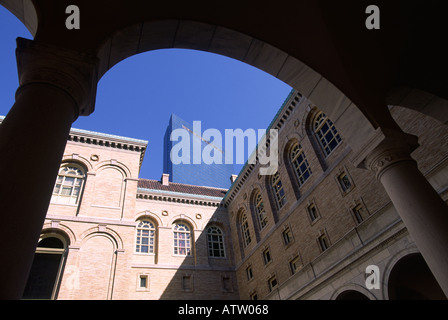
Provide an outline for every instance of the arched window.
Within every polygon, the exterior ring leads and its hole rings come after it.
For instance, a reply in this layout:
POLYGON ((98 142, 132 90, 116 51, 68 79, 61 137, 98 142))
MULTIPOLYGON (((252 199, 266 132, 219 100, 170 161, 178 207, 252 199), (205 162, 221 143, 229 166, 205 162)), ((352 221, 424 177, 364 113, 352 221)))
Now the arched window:
POLYGON ((85 178, 85 174, 83 169, 79 166, 75 164, 65 164, 60 168, 53 192, 52 198, 52 202, 62 203, 67 204, 78 204, 79 199, 83 186, 85 178))
POLYGON ((326 157, 340 144, 342 140, 332 121, 322 112, 319 112, 315 118, 313 124, 313 130, 322 149, 326 157))
POLYGON ((296 143, 291 149, 290 157, 290 161, 294 170, 299 186, 302 186, 310 176, 311 176, 312 172, 303 150, 300 144, 296 143))
POLYGON ((184 223, 175 223, 173 230, 174 236, 174 245, 173 243, 174 251, 174 255, 180 255, 187 256, 191 255, 191 232, 189 227, 184 223))
POLYGON ((241 230, 243 241, 246 248, 250 243, 251 241, 251 238, 248 221, 247 216, 244 210, 243 211, 241 214, 240 222, 241 228, 241 230))
POLYGON ((155 241, 155 226, 151 221, 147 220, 143 220, 138 223, 137 227, 136 240, 136 253, 154 253, 155 241))
POLYGON ((261 229, 262 229, 266 226, 268 221, 267 217, 263 200, 259 191, 257 191, 253 199, 254 203, 253 204, 254 209, 257 216, 260 228, 261 229))
POLYGON ((285 205, 286 201, 285 192, 283 188, 282 182, 278 170, 272 177, 271 183, 271 187, 276 201, 278 206, 278 209, 280 209, 285 205))
POLYGON ((67 242, 63 236, 55 233, 50 233, 42 236, 37 245, 33 262, 22 298, 25 299, 56 299, 59 285, 63 274, 64 268, 65 251, 67 247, 67 242))
POLYGON ((215 226, 212 226, 207 229, 208 250, 209 252, 209 257, 225 257, 225 252, 224 237, 223 233, 221 229, 215 226))

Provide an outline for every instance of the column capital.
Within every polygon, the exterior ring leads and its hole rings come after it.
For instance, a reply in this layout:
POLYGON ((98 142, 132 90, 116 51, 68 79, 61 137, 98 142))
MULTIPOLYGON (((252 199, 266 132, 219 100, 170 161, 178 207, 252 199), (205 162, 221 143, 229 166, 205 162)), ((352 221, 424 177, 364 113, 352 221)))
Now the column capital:
POLYGON ((364 145, 361 149, 356 152, 352 158, 353 164, 357 167, 371 170, 375 174, 377 179, 380 179, 381 175, 389 168, 398 163, 404 161, 409 161, 416 162, 411 156, 411 153, 419 146, 418 141, 418 137, 401 131, 384 128, 377 128, 374 135, 364 145))
POLYGON ((97 75, 97 57, 32 40, 21 38, 17 38, 17 44, 16 55, 19 78, 19 88, 16 94, 20 94, 22 88, 31 84, 42 84, 56 87, 60 89, 70 96, 78 109, 77 116, 82 115, 90 115, 94 110, 97 84, 98 80, 97 75))

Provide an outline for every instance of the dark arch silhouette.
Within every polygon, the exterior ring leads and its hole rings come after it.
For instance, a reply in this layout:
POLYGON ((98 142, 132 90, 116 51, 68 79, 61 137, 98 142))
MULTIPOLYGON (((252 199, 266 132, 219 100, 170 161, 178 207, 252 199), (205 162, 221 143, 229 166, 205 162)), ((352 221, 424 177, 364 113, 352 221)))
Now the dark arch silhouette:
POLYGON ((389 277, 388 286, 389 300, 446 300, 444 294, 427 265, 422 256, 416 253, 408 255, 400 259, 394 266, 389 277))

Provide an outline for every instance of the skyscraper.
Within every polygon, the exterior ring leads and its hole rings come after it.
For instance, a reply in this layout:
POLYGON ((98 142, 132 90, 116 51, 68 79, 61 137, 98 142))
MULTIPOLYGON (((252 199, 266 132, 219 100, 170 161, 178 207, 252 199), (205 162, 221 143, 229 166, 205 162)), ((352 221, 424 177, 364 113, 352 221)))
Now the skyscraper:
POLYGON ((169 181, 179 183, 213 187, 222 188, 230 188, 230 178, 233 173, 233 164, 224 164, 225 153, 222 149, 202 137, 202 132, 199 131, 190 124, 176 115, 172 113, 164 137, 164 158, 163 167, 164 173, 169 173, 169 181), (189 146, 188 154, 182 154, 183 161, 177 164, 172 162, 171 155, 171 151, 177 143, 186 142, 180 140, 170 141, 171 133, 177 129, 183 129, 184 138, 188 137, 188 144, 183 144, 189 146), (222 164, 213 163, 209 164, 205 163, 202 158, 197 164, 197 160, 206 146, 212 147, 213 151, 220 154, 219 158, 223 159, 222 164), (196 156, 192 155, 195 150, 196 156))

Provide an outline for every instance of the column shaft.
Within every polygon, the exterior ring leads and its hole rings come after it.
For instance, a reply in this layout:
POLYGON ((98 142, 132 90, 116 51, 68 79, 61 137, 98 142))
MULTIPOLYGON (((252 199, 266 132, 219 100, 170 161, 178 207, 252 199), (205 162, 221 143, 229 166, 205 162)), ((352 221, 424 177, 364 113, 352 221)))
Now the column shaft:
POLYGON ((55 87, 34 84, 22 88, 16 98, 16 102, 0 126, 0 209, 1 221, 0 226, 2 263, 0 265, 0 298, 13 299, 19 299, 24 289, 33 259, 36 246, 45 217, 71 125, 75 117, 75 107, 73 101, 62 91, 55 87))
POLYGON ((389 168, 382 173, 380 180, 412 237, 417 245, 421 253, 445 294, 448 298, 448 207, 418 169, 415 162, 408 161, 404 161, 389 168))
POLYGON ((411 158, 411 152, 418 147, 417 137, 400 131, 378 128, 374 137, 365 145, 363 149, 357 152, 353 160, 354 164, 359 167, 369 169, 376 174, 377 179, 381 182, 411 236, 444 293, 448 298, 448 207, 428 181, 418 169, 416 161, 411 158))
POLYGON ((97 61, 94 57, 29 40, 18 38, 16 51, 20 86, 16 93, 16 101, 0 126, 0 249, 2 260, 0 267, 0 299, 21 299, 24 290, 51 197, 54 185, 72 123, 80 114, 89 115, 93 110, 97 80, 97 61))

